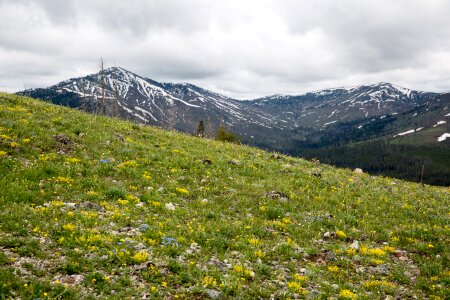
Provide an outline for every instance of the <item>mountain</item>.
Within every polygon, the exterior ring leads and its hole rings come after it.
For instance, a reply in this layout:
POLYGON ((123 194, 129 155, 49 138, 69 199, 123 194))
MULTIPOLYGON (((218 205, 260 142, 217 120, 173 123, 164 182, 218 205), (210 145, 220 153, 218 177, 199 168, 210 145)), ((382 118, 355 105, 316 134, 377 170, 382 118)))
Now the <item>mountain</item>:
MULTIPOLYGON (((204 122, 207 136, 213 137, 221 124, 240 137, 242 142, 265 149, 293 155, 322 159, 329 163, 349 167, 367 166, 365 170, 419 180, 416 173, 427 159, 427 168, 441 171, 429 172, 425 182, 439 184, 450 184, 450 167, 435 167, 443 162, 435 158, 443 155, 434 153, 435 149, 447 148, 450 143, 449 112, 449 95, 410 90, 385 82, 369 85, 321 90, 298 95, 277 95, 253 100, 241 101, 227 97, 188 83, 162 83, 137 75, 122 68, 112 67, 96 74, 70 79, 47 88, 26 90, 18 94, 47 100, 51 102, 102 114, 118 116, 125 119, 131 119, 138 122, 195 134, 200 121, 204 122), (388 166, 378 160, 370 166, 346 154, 349 146, 363 143, 377 145, 384 144, 382 153, 387 157, 396 159, 388 166), (411 161, 405 161, 396 166, 397 157, 388 153, 403 153, 398 144, 414 148, 413 152, 405 151, 405 155, 411 154, 411 161)), ((366 157, 362 151, 358 157, 366 157)))
POLYGON ((450 185, 450 98, 450 94, 441 94, 421 105, 401 113, 375 118, 362 122, 358 121, 338 124, 332 128, 307 137, 303 140, 297 140, 286 146, 286 151, 293 155, 309 158, 316 158, 323 162, 342 167, 360 167, 372 174, 379 174, 438 185, 450 185))
POLYGON ((112 67, 98 73, 79 78, 70 79, 45 89, 30 89, 19 94, 45 99, 57 103, 77 107, 87 102, 90 110, 95 110, 95 105, 101 105, 102 99, 106 99, 107 105, 112 106, 116 105, 120 115, 125 118, 130 118, 143 123, 173 128, 186 132, 195 132, 200 120, 211 122, 210 126, 216 128, 222 122, 238 134, 242 135, 247 139, 263 131, 267 138, 268 129, 277 133, 281 130, 291 130, 296 129, 313 130, 324 129, 338 123, 359 120, 364 121, 368 118, 380 117, 405 111, 421 105, 433 99, 436 94, 409 90, 387 83, 380 83, 368 86, 360 86, 349 88, 328 89, 295 96, 279 95, 248 101, 240 101, 209 91, 188 83, 162 83, 137 75, 122 68, 112 67))
POLYGON ((234 100, 190 84, 160 83, 150 79, 139 76, 122 68, 113 67, 104 70, 104 72, 67 80, 45 89, 37 89, 27 90, 19 94, 43 99, 73 107, 80 107, 87 103, 88 110, 94 111, 103 105, 103 97, 106 101, 106 113, 111 114, 110 110, 116 110, 116 114, 123 118, 130 119, 146 124, 155 125, 166 128, 173 128, 181 131, 194 133, 197 129, 200 121, 208 122, 210 127, 216 129, 222 123, 236 133, 248 140, 255 136, 260 136, 268 130, 281 130, 287 127, 283 121, 257 108, 240 101, 234 100))
POLYGON ((305 299, 448 299, 450 241, 448 231, 449 189, 360 173, 298 158, 270 153, 257 148, 210 140, 108 117, 94 115, 33 99, 0 93, 0 299, 305 299))
POLYGON ((324 129, 329 126, 340 122, 346 122, 395 114, 420 106, 433 99, 436 95, 435 93, 419 92, 403 88, 387 83, 382 82, 373 85, 344 88, 327 89, 308 93, 296 96, 278 95, 258 99, 251 101, 252 105, 260 108, 269 113, 279 116, 288 114, 296 126, 318 129, 324 129))

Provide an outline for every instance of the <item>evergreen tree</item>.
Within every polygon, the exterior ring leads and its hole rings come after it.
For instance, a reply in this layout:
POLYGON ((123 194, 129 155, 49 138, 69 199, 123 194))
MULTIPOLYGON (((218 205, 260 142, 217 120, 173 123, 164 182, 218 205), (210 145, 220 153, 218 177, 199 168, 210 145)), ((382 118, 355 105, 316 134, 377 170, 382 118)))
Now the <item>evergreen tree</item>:
POLYGON ((202 119, 199 123, 197 131, 197 136, 204 137, 205 137, 205 127, 202 119))
POLYGON ((237 136, 231 132, 226 130, 224 124, 222 123, 217 131, 216 135, 216 139, 222 141, 224 141, 236 143, 240 143, 238 136, 237 136))

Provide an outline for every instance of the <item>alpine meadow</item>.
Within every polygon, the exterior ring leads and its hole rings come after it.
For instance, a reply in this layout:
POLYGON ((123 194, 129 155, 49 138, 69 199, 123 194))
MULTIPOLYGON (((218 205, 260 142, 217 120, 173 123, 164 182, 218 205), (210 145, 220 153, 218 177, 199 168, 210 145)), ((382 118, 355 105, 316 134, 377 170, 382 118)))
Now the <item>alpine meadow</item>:
POLYGON ((450 278, 448 238, 449 198, 448 188, 428 186, 336 168, 321 163, 267 152, 246 146, 200 138, 108 117, 92 115, 20 96, 0 94, 0 185, 2 189, 0 200, 0 297, 27 299, 87 299, 164 298, 168 299, 231 298, 302 298, 373 299, 399 298, 448 299, 450 278))

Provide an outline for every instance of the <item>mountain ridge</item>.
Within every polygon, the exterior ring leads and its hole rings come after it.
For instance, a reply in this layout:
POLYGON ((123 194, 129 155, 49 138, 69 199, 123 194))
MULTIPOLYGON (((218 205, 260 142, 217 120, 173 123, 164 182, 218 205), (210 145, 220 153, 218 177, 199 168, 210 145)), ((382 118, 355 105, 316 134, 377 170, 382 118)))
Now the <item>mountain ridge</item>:
MULTIPOLYGON (((391 107, 400 106, 412 106, 407 102, 420 101, 424 98, 434 97, 437 93, 432 93, 415 91, 384 82, 368 85, 361 85, 352 87, 323 89, 298 95, 274 95, 256 99, 244 100, 238 100, 210 91, 189 83, 175 83, 159 82, 136 74, 120 67, 111 67, 104 70, 105 97, 110 99, 115 98, 123 110, 144 122, 160 122, 163 127, 168 123, 161 108, 156 102, 165 102, 173 107, 173 101, 177 101, 183 106, 189 106, 193 108, 200 108, 209 100, 213 101, 210 105, 216 106, 215 126, 222 121, 233 127, 236 122, 236 118, 267 127, 276 127, 280 129, 292 129, 307 124, 317 128, 326 126, 332 122, 345 121, 385 113, 396 113, 391 107), (321 113, 328 115, 318 117, 313 113, 313 121, 309 122, 307 115, 312 114, 308 110, 312 107, 316 109, 326 106, 335 108, 349 103, 343 112, 338 109, 330 111, 325 107, 321 113), (123 105, 121 99, 149 99, 151 103, 140 103, 147 107, 138 106, 137 112, 133 106, 123 105), (283 111, 279 109, 292 109, 294 105, 299 113, 283 111), (401 100, 394 105, 386 105, 386 102, 401 100), (159 118, 154 115, 153 110, 161 111, 159 118), (313 104, 318 101, 326 102, 319 106, 313 104), (275 111, 271 110, 271 106, 276 106, 275 111), (352 111, 347 113, 350 107, 354 107, 352 111), (153 108, 149 111, 146 107, 153 108), (270 118, 273 114, 276 118, 270 118), (295 116, 286 116, 290 114, 295 116)), ((95 102, 102 94, 102 88, 98 81, 101 76, 100 72, 82 77, 68 79, 45 89, 31 89, 18 93, 31 96, 36 95, 36 91, 52 90, 72 92, 81 97, 92 97, 95 102)), ((202 109, 212 109, 207 106, 202 109)), ((190 130, 194 129, 191 123, 190 130)))

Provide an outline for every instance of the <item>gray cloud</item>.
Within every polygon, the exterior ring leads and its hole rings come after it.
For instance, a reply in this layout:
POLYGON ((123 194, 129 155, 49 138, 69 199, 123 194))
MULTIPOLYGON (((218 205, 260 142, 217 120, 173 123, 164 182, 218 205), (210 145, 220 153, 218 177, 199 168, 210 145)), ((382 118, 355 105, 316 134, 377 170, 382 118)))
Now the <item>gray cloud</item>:
POLYGON ((415 89, 435 91, 450 91, 450 2, 443 0, 319 0, 313 1, 279 0, 240 1, 234 0, 135 0, 131 2, 115 0, 78 0, 70 1, 48 0, 0 0, 0 90, 15 91, 28 87, 45 87, 68 78, 96 72, 99 58, 103 57, 107 65, 117 65, 159 81, 180 81, 191 82, 233 97, 250 98, 276 93, 299 93, 313 89, 387 81, 415 89))

